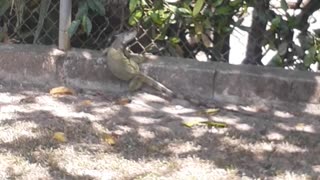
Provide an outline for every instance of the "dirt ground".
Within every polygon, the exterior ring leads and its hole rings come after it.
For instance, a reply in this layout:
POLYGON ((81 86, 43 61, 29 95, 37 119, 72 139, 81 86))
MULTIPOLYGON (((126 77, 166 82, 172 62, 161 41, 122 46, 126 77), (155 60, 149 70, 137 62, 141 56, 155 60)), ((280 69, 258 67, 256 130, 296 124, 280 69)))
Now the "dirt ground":
POLYGON ((77 90, 76 94, 56 97, 48 93, 51 88, 43 88, 27 85, 0 83, 0 179, 184 179, 316 179, 320 177, 320 105, 299 105, 295 104, 242 106, 227 105, 217 114, 207 117, 197 113, 199 109, 192 106, 188 102, 176 99, 169 101, 159 96, 148 93, 142 91, 130 96, 131 102, 119 101, 121 97, 100 92, 77 90), (228 127, 222 128, 203 126, 186 127, 181 123, 185 122, 208 120, 212 121, 226 123, 228 127), (53 137, 55 132, 64 132, 66 142, 58 141, 53 137))

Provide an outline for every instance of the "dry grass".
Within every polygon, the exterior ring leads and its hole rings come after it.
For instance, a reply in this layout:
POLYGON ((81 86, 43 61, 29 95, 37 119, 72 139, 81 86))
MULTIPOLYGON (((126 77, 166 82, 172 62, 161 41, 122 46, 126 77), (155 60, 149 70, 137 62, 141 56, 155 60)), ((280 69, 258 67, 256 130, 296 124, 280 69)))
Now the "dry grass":
POLYGON ((14 86, 1 89, 0 96, 0 179, 242 179, 268 178, 273 179, 317 179, 320 173, 319 112, 319 106, 298 108, 285 111, 268 108, 258 113, 254 111, 261 108, 247 107, 233 111, 223 111, 212 117, 215 121, 227 123, 229 127, 220 129, 204 127, 187 128, 181 125, 182 120, 206 119, 194 113, 196 109, 187 103, 176 100, 171 103, 157 96, 145 93, 139 93, 134 96, 131 103, 117 106, 114 102, 115 97, 86 92, 72 96, 53 97, 44 90, 40 88, 14 86), (59 143, 52 138, 55 132, 64 132, 68 140, 64 143, 59 143), (105 138, 105 134, 111 134, 115 141, 115 145, 109 145, 105 138))

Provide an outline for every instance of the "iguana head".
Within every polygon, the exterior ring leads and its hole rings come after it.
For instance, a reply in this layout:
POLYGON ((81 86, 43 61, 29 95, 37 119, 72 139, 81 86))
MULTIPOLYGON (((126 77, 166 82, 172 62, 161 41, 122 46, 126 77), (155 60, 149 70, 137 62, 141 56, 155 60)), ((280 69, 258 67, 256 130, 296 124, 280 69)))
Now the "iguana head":
POLYGON ((111 47, 116 49, 120 49, 124 48, 124 46, 136 37, 137 33, 137 31, 135 30, 132 30, 128 31, 115 35, 115 39, 111 45, 111 47))

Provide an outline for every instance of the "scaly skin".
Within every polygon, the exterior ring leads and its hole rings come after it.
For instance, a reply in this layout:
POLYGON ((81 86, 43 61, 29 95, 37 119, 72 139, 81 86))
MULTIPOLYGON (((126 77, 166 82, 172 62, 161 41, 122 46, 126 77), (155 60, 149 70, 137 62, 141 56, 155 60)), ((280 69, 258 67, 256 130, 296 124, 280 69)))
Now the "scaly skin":
POLYGON ((112 73, 114 75, 121 80, 128 81, 134 78, 140 71, 138 64, 131 60, 127 58, 121 50, 118 50, 113 48, 109 48, 107 56, 107 63, 108 67, 112 73))
POLYGON ((107 56, 107 64, 112 74, 116 76, 118 78, 125 81, 130 81, 129 86, 129 90, 132 91, 138 90, 143 84, 144 83, 148 84, 156 89, 165 93, 168 95, 172 96, 173 94, 174 93, 163 85, 152 78, 140 72, 140 69, 138 64, 134 61, 129 58, 126 57, 122 51, 123 50, 118 50, 113 48, 109 48, 107 56))
POLYGON ((130 55, 124 50, 124 46, 130 41, 135 38, 137 33, 134 31, 129 31, 131 32, 124 33, 117 35, 117 39, 113 43, 109 49, 103 51, 103 54, 107 54, 107 63, 108 67, 112 74, 118 78, 118 79, 126 81, 130 81, 129 86, 129 91, 133 91, 137 90, 145 83, 159 91, 160 91, 169 96, 187 100, 193 104, 199 104, 198 100, 192 100, 194 99, 187 98, 182 95, 176 94, 172 91, 159 82, 148 76, 140 72, 140 68, 139 67, 138 62, 141 62, 141 58, 137 56, 130 57, 130 55))

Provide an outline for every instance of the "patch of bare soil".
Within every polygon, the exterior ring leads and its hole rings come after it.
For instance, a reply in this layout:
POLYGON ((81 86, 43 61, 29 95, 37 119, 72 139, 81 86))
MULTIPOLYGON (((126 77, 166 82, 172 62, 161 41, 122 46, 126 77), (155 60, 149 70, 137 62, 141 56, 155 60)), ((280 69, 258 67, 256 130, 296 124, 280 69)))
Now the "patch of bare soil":
POLYGON ((187 102, 179 100, 168 101, 158 96, 143 92, 134 94, 130 103, 123 101, 119 102, 119 97, 98 92, 86 91, 78 92, 74 95, 55 97, 49 94, 49 89, 32 87, 33 86, 5 84, 0 85, 0 179, 241 179, 317 179, 320 173, 320 110, 319 105, 278 105, 277 107, 269 105, 253 106, 248 107, 228 105, 218 113, 209 117, 210 121, 226 123, 227 128, 219 128, 203 126, 195 126, 191 128, 182 125, 182 122, 208 120, 208 118, 197 113, 198 108, 194 107, 187 102), (59 142, 53 138, 55 131, 64 133, 66 142, 59 142))

